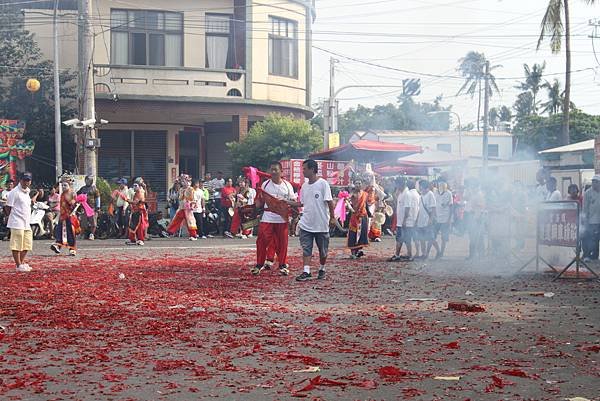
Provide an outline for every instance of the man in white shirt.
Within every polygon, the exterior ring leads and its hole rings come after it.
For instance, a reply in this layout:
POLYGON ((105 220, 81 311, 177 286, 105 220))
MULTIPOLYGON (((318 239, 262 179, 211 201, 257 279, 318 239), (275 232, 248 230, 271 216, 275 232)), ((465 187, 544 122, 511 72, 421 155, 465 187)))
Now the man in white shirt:
POLYGON ((452 192, 448 190, 448 186, 446 182, 440 182, 438 187, 439 189, 437 194, 436 192, 436 211, 437 217, 436 222, 435 237, 440 233, 441 239, 441 244, 440 257, 443 257, 449 237, 451 221, 453 200, 453 196, 452 192))
POLYGON ((264 211, 259 226, 256 244, 257 250, 257 262, 251 273, 257 276, 262 270, 269 269, 273 262, 272 260, 268 260, 268 249, 274 249, 278 259, 279 269, 280 274, 286 276, 289 274, 289 267, 287 263, 287 253, 289 233, 289 223, 287 215, 288 207, 283 210, 276 210, 282 214, 269 210, 269 197, 282 201, 296 201, 297 198, 292 185, 281 177, 282 171, 282 166, 280 162, 271 162, 270 169, 271 178, 265 181, 261 186, 261 192, 268 195, 259 196, 256 200, 256 204, 259 208, 264 206, 264 211))
POLYGON ((404 198, 404 212, 402 228, 403 241, 406 245, 407 249, 407 261, 413 261, 412 252, 412 242, 416 240, 416 230, 415 228, 420 206, 420 196, 416 188, 416 184, 414 180, 408 180, 407 185, 408 191, 404 198))
POLYGON ((555 177, 549 177, 546 182, 547 195, 546 196, 545 201, 560 201, 562 200, 562 196, 560 192, 557 188, 557 181, 555 177))
POLYGON ((10 245, 17 272, 28 272, 33 269, 25 262, 25 258, 28 251, 32 250, 32 232, 30 224, 31 210, 30 185, 31 187, 32 175, 29 173, 23 173, 19 183, 15 188, 11 190, 7 197, 6 207, 8 208, 9 214, 7 226, 11 231, 10 245))
POLYGON ((201 237, 202 239, 206 239, 203 226, 205 205, 204 190, 201 186, 202 186, 202 182, 199 180, 195 180, 193 185, 194 191, 193 195, 192 210, 197 227, 197 233, 196 237, 201 237))
POLYGON ((396 206, 396 225, 395 254, 388 261, 398 261, 402 260, 401 253, 402 243, 403 245, 402 236, 402 229, 404 206, 404 197, 408 190, 406 187, 406 179, 403 177, 398 177, 396 184, 396 193, 397 197, 396 206))
MULTIPOLYGON (((435 237, 435 223, 437 215, 436 212, 436 199, 434 194, 430 189, 430 183, 426 180, 419 181, 420 199, 419 212, 417 220, 417 236, 420 242, 421 254, 420 259, 427 259, 429 255, 432 245, 436 250, 436 259, 439 259, 440 255, 440 250, 435 237)), ((417 248, 417 255, 418 253, 418 246, 417 248)))
POLYGON ((6 206, 6 203, 8 195, 13 188, 14 190, 14 181, 11 179, 9 179, 6 184, 6 188, 0 192, 0 206, 2 207, 6 206))
POLYGON ((327 181, 317 176, 318 168, 317 162, 309 158, 303 162, 303 171, 304 177, 309 180, 303 184, 300 193, 300 203, 289 201, 290 206, 296 206, 303 207, 303 211, 299 224, 299 232, 300 242, 303 252, 303 256, 304 270, 302 274, 296 277, 296 281, 306 281, 312 278, 310 271, 310 264, 312 256, 313 246, 313 242, 316 242, 319 251, 320 263, 320 267, 317 279, 325 279, 325 265, 328 253, 329 237, 329 227, 335 225, 336 221, 334 214, 334 204, 330 187, 327 181))

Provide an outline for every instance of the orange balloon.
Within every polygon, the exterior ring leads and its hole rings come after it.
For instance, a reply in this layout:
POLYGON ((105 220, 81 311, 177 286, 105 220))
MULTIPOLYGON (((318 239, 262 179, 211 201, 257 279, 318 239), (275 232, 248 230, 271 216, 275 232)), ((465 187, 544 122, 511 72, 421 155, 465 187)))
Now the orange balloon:
POLYGON ((31 78, 27 80, 26 85, 27 90, 33 93, 37 92, 40 88, 41 84, 40 83, 37 79, 33 78, 31 78))

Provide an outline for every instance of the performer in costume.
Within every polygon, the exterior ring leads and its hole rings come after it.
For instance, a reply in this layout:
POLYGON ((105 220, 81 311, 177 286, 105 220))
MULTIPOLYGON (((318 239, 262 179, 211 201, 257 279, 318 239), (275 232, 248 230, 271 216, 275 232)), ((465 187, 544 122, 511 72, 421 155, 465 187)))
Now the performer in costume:
POLYGON ((264 212, 260 222, 256 244, 257 250, 257 262, 255 267, 251 271, 252 274, 257 275, 264 269, 269 269, 272 263, 266 263, 267 256, 274 260, 275 253, 277 255, 280 275, 289 275, 289 267, 287 263, 288 234, 289 220, 289 208, 287 201, 296 201, 297 198, 292 185, 281 177, 282 171, 282 166, 280 162, 272 162, 270 168, 271 178, 263 182, 257 198, 257 207, 264 207, 264 212))
POLYGON ((235 237, 245 239, 252 235, 252 229, 243 229, 242 224, 244 221, 244 215, 243 208, 246 206, 251 206, 255 205, 256 191, 249 186, 249 181, 244 178, 240 178, 238 182, 238 188, 236 198, 234 205, 234 213, 231 224, 231 232, 235 237))
POLYGON ((369 229, 369 221, 367 211, 367 206, 368 196, 367 192, 363 191, 361 182, 356 182, 350 199, 351 205, 351 215, 349 223, 349 227, 347 241, 347 246, 351 251, 351 258, 355 259, 364 256, 362 248, 369 245, 368 235, 369 229))
POLYGON ((385 201, 387 196, 382 187, 377 182, 374 174, 370 174, 365 178, 369 184, 366 190, 368 196, 367 203, 367 207, 369 219, 369 231, 368 236, 371 241, 380 242, 382 233, 381 226, 375 223, 373 217, 376 212, 383 212, 386 206, 385 201))
POLYGON ((147 213, 145 201, 145 192, 142 186, 138 183, 134 183, 132 187, 133 191, 133 195, 131 199, 128 200, 131 208, 131 213, 129 221, 128 230, 129 239, 126 243, 130 245, 138 245, 143 246, 144 244, 146 230, 148 226, 147 213))
POLYGON ((76 256, 76 239, 77 231, 79 228, 79 222, 75 214, 76 206, 75 192, 73 190, 71 186, 71 181, 70 177, 64 177, 61 181, 61 187, 59 220, 55 228, 55 243, 51 245, 51 250, 60 255, 62 247, 67 247, 71 256, 76 256))
POLYGON ((170 235, 174 235, 177 230, 178 230, 184 221, 186 224, 189 235, 189 239, 193 241, 197 240, 197 229, 194 215, 193 214, 194 190, 191 184, 191 180, 189 176, 185 174, 182 174, 179 179, 181 185, 179 199, 179 209, 168 228, 167 231, 170 235))

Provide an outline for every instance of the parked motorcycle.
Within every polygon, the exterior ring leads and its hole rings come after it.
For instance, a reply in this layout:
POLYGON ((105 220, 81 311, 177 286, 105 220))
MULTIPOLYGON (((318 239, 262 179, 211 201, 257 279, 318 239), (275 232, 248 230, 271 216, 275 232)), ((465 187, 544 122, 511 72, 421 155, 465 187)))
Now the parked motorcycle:
POLYGON ((116 216, 110 214, 105 212, 98 212, 96 235, 97 239, 108 239, 119 238, 119 233, 120 231, 116 221, 116 216))
POLYGON ((32 230, 32 234, 34 239, 40 239, 45 238, 51 234, 51 228, 50 223, 45 217, 49 207, 45 202, 35 202, 32 206, 32 212, 30 221, 30 225, 32 230))
POLYGON ((206 211, 204 221, 204 229, 207 234, 214 235, 218 235, 219 231, 220 217, 219 211, 217 208, 214 200, 209 200, 206 204, 206 211))

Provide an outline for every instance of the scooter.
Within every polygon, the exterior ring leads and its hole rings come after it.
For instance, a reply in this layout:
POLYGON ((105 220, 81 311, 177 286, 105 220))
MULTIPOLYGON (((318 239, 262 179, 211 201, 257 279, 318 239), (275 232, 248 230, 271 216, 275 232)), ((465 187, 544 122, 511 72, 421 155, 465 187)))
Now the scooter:
POLYGON ((32 212, 30 221, 30 225, 32 230, 32 234, 34 239, 41 239, 50 234, 50 228, 45 218, 46 213, 49 207, 45 202, 35 202, 32 207, 32 212))
POLYGON ((219 223, 220 217, 219 212, 213 200, 209 200, 206 206, 206 211, 205 215, 204 228, 206 233, 212 235, 218 235, 219 231, 219 223))

